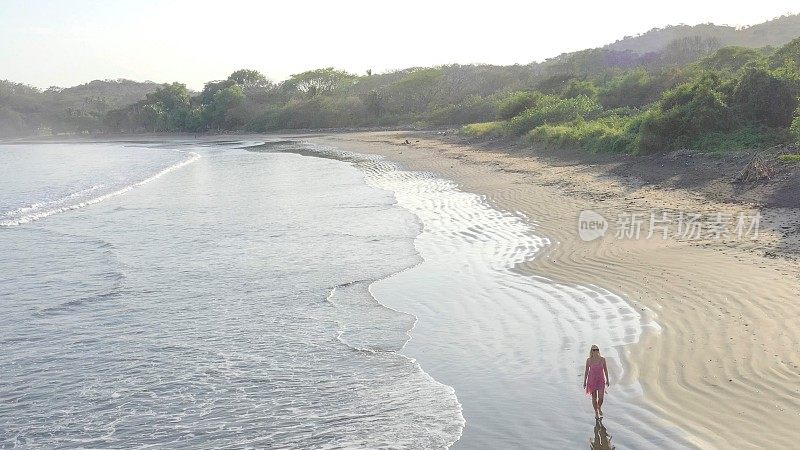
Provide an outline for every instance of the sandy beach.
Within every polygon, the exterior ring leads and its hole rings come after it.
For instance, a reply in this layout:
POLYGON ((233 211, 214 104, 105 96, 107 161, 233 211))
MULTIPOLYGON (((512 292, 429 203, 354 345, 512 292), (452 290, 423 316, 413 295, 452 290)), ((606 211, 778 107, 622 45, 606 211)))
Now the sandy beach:
MULTIPOLYGON (((429 133, 397 132, 374 132, 301 137, 306 140, 364 154, 380 154, 410 170, 432 172, 454 181, 460 190, 481 195, 495 208, 520 214, 535 221, 537 232, 550 240, 543 254, 515 266, 519 273, 547 278, 566 285, 581 284, 598 286, 624 298, 643 317, 659 325, 644 329, 638 342, 625 346, 620 358, 625 379, 611 381, 624 384, 638 381, 642 388, 641 406, 687 434, 687 439, 700 448, 793 448, 800 437, 800 358, 796 349, 800 342, 799 269, 793 257, 797 244, 798 209, 784 206, 760 210, 759 233, 694 239, 677 236, 648 238, 645 231, 638 239, 616 236, 613 228, 625 214, 668 211, 714 216, 755 218, 758 205, 717 200, 685 189, 666 189, 637 181, 634 173, 623 179, 590 164, 553 164, 544 158, 447 141, 429 133), (587 209, 606 217, 611 228, 602 238, 586 242, 578 235, 578 215, 587 209), (411 145, 401 145, 407 138, 411 145)), ((613 406, 613 390, 608 401, 613 406)))

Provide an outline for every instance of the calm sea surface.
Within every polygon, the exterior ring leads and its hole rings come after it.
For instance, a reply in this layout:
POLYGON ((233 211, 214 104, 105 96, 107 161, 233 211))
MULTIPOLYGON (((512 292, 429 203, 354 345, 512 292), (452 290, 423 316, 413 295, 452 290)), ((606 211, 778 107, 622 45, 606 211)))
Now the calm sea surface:
POLYGON ((421 227, 415 217, 397 205, 391 193, 365 185, 362 173, 347 163, 286 153, 260 153, 243 150, 240 143, 205 145, 113 143, 109 144, 0 145, 0 308, 0 441, 3 446, 64 447, 125 447, 155 445, 191 448, 243 447, 302 448, 380 447, 441 448, 457 439, 464 422, 453 390, 431 379, 412 360, 393 351, 403 346, 414 318, 379 306, 364 292, 355 294, 346 306, 328 300, 334 289, 384 277, 419 261, 411 242, 421 227), (381 316, 389 334, 361 331, 359 350, 337 338, 347 323, 365 315, 381 316))

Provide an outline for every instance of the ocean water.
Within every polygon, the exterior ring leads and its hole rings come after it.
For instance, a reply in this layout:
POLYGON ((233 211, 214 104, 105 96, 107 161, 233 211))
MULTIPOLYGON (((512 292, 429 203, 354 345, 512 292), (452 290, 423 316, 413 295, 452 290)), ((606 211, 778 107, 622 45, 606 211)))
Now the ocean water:
POLYGON ((586 448, 589 443, 608 439, 619 448, 690 448, 684 434, 646 409, 636 380, 610 389, 603 428, 598 427, 580 385, 587 347, 599 343, 617 379, 626 372, 619 355, 646 330, 657 333, 658 325, 639 315, 622 297, 594 285, 562 284, 517 273, 514 265, 538 256, 551 241, 537 234, 535 218, 494 208, 486 199, 434 174, 407 171, 384 159, 296 140, 138 142, 0 145, 0 308, 0 445, 7 447, 334 448, 586 448))
POLYGON ((132 447, 156 445, 172 448, 444 448, 457 439, 464 422, 453 389, 430 378, 414 361, 396 352, 406 342, 413 317, 377 305, 361 286, 420 262, 412 243, 421 226, 415 216, 397 205, 392 193, 365 185, 362 173, 347 163, 286 153, 254 153, 239 148, 245 143, 171 144, 53 144, 0 146, 3 226, 0 230, 0 406, 0 444, 4 447, 132 447), (358 332, 358 346, 339 336, 352 334, 365 317, 380 317, 389 333, 358 332))
POLYGON ((200 155, 194 152, 155 145, 146 146, 140 145, 138 151, 131 151, 131 145, 100 143, 71 144, 56 143, 52 144, 0 145, 0 226, 19 225, 58 213, 87 206, 124 193, 135 187, 191 162, 200 155))

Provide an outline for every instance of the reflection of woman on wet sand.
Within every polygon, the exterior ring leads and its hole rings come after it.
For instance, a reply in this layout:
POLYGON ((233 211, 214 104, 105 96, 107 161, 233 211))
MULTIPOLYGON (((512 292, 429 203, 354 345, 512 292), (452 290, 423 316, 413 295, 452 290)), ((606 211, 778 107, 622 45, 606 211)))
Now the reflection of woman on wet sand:
POLYGON ((595 345, 592 345, 589 358, 587 358, 584 377, 584 387, 587 393, 592 396, 592 402, 596 418, 603 418, 602 408, 605 386, 609 386, 608 375, 605 358, 600 356, 599 348, 595 345))
POLYGON ((616 448, 611 445, 611 436, 607 432, 606 428, 605 428, 600 420, 597 420, 594 429, 594 439, 590 441, 590 450, 613 450, 616 448))

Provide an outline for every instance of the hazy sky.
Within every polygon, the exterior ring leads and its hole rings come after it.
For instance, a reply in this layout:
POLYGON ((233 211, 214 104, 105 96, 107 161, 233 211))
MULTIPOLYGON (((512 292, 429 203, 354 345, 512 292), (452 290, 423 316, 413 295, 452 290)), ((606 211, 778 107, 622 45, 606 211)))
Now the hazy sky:
POLYGON ((751 25, 788 13, 800 12, 799 0, 720 1, 674 0, 666 2, 561 0, 516 2, 497 0, 484 2, 404 0, 400 2, 362 1, 267 1, 89 0, 0 0, 0 78, 23 82, 44 88, 52 85, 71 86, 95 79, 118 78, 163 82, 180 81, 197 90, 207 81, 224 78, 237 68, 254 68, 276 81, 311 68, 331 66, 362 74, 368 68, 377 73, 392 69, 452 63, 526 64, 567 52, 601 45, 657 27, 680 23, 693 24, 709 22, 732 25, 751 25))

